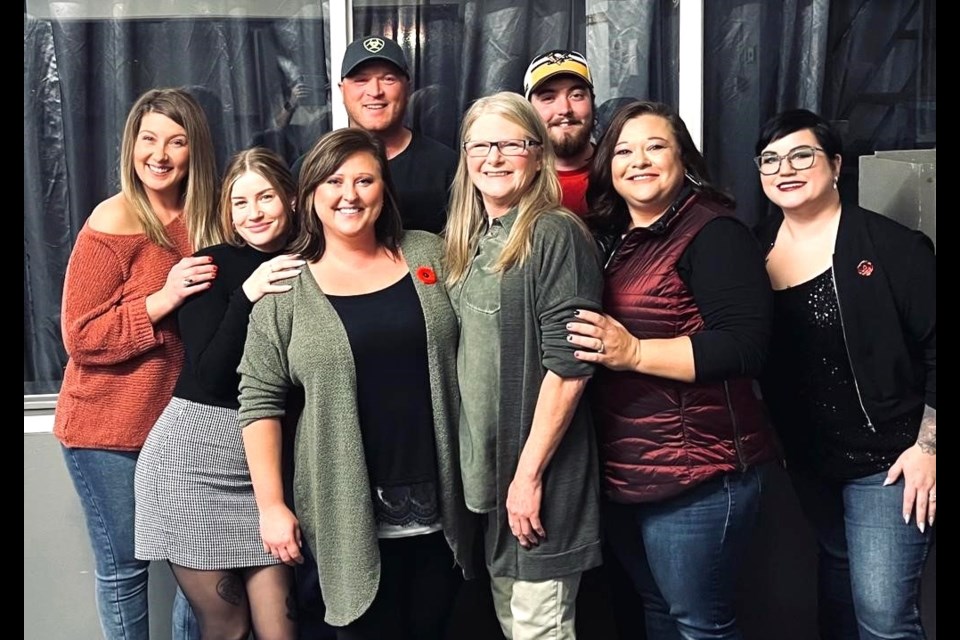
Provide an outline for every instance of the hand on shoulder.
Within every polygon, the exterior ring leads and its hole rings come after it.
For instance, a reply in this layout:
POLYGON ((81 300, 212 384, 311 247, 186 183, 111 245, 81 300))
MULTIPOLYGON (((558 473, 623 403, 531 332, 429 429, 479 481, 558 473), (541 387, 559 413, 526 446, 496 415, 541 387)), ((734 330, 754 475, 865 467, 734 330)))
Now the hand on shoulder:
POLYGON ((115 235, 130 235, 143 233, 143 228, 133 212, 126 204, 126 200, 120 192, 99 203, 88 219, 88 224, 92 230, 115 235))

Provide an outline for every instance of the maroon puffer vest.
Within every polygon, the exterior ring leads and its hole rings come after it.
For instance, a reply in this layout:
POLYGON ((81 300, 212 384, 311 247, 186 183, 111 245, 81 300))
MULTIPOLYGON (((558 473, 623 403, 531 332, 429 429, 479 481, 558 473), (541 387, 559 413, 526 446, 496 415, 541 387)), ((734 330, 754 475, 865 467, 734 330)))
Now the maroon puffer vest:
MULTIPOLYGON (((613 371, 600 367, 595 375, 592 390, 606 497, 615 502, 634 503, 666 499, 719 474, 737 471, 775 456, 771 434, 751 379, 734 379, 713 383, 687 383, 631 372, 613 371)), ((702 227, 718 216, 731 214, 724 207, 694 195, 677 211, 672 211, 651 228, 637 228, 628 233, 606 268, 603 309, 622 323, 633 335, 643 339, 689 336, 703 329, 704 323, 691 293, 680 277, 675 265, 702 227)))

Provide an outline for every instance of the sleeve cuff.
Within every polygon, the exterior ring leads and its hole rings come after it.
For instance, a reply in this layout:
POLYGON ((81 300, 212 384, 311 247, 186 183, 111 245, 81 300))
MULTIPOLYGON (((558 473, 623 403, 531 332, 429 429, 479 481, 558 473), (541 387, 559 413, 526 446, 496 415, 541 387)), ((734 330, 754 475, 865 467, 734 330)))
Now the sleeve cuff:
POLYGON ((130 317, 131 326, 138 351, 145 351, 157 345, 163 344, 163 338, 162 333, 158 332, 150 319, 146 309, 146 296, 131 306, 130 317))

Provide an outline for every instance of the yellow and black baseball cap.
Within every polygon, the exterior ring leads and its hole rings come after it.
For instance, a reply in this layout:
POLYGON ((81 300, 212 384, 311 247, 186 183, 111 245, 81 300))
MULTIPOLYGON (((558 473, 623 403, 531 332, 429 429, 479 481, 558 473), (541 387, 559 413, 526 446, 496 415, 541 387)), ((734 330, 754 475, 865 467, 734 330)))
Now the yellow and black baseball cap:
POLYGON ((580 53, 575 51, 558 49, 541 54, 534 58, 529 65, 524 76, 524 95, 529 100, 531 95, 539 85, 548 79, 563 74, 576 76, 584 80, 592 91, 593 87, 592 77, 585 57, 580 53))

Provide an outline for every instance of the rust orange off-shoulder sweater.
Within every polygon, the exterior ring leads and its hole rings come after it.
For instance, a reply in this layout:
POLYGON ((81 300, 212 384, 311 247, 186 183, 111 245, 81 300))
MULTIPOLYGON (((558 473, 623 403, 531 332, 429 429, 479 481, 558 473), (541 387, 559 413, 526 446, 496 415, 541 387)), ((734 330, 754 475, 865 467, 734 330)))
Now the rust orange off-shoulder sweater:
POLYGON ((183 362, 183 349, 177 333, 176 314, 170 314, 154 326, 146 313, 146 297, 162 288, 169 271, 182 257, 192 252, 184 222, 178 219, 167 226, 167 233, 175 248, 165 249, 149 241, 145 235, 116 235, 95 231, 85 224, 78 235, 67 269, 61 313, 62 334, 69 357, 56 409, 54 435, 67 447, 123 450, 140 450, 151 428, 170 399, 183 362))

